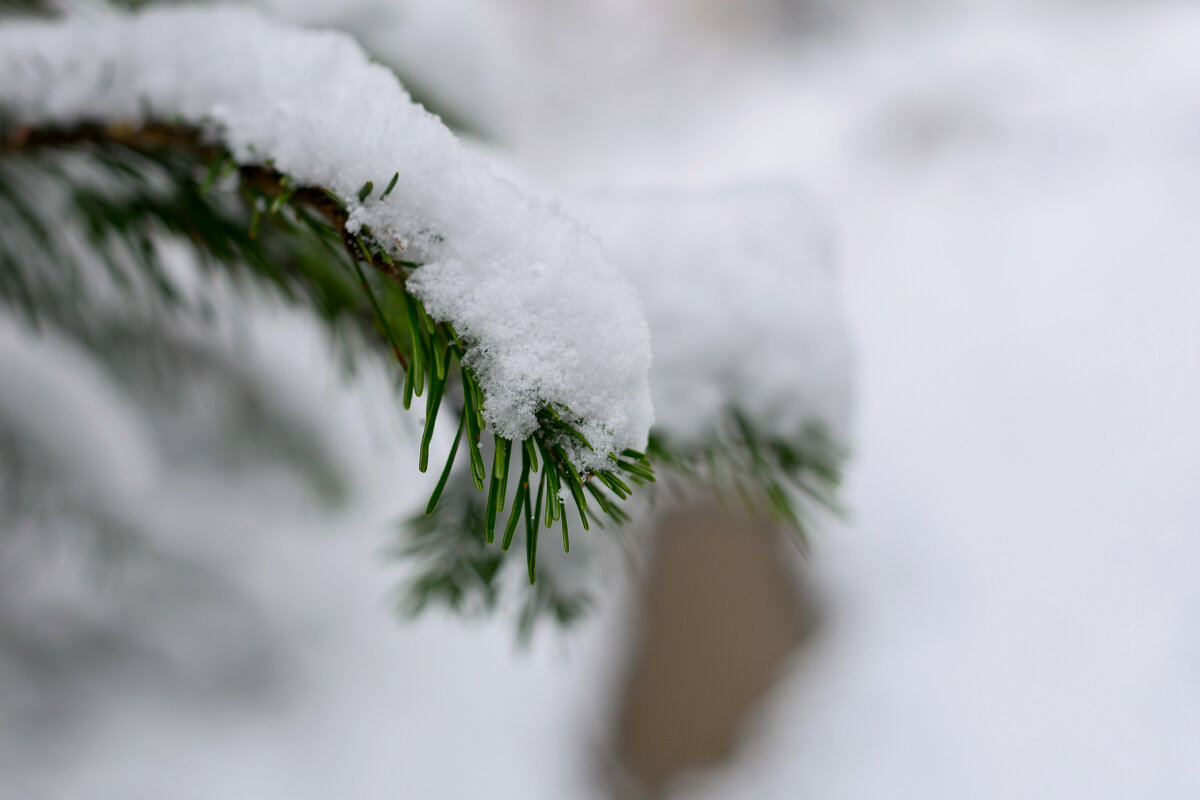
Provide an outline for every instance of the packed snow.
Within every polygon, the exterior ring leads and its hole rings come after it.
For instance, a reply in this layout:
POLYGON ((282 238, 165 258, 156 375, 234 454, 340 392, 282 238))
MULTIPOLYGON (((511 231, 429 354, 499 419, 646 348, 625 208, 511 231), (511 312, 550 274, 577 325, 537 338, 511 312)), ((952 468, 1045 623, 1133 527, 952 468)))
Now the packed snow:
POLYGON ((179 120, 199 127, 226 146, 240 164, 269 163, 301 185, 327 186, 347 204, 352 231, 367 225, 377 241, 396 255, 423 263, 407 283, 435 319, 451 322, 470 345, 465 360, 474 367, 485 395, 485 417, 499 435, 522 440, 536 428, 535 412, 543 403, 564 406, 596 451, 571 445, 577 465, 597 467, 609 451, 644 447, 652 417, 647 374, 650 358, 647 329, 634 289, 605 258, 596 240, 554 206, 527 198, 468 153, 442 123, 414 104, 391 71, 372 62, 346 34, 303 30, 272 21, 249 9, 178 7, 137 14, 5 23, 0 29, 0 103, 10 124, 70 126, 82 122, 124 123, 179 120), (363 201, 357 196, 368 181, 375 189, 363 201), (382 193, 397 174, 397 185, 385 200, 382 193))

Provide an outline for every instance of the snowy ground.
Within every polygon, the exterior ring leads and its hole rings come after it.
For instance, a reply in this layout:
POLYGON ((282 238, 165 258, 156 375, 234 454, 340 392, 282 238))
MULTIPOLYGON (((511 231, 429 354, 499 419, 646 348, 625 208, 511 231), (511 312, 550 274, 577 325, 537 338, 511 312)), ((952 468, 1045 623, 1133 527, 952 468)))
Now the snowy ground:
MULTIPOLYGON (((1140 4, 940 17, 834 33, 789 55, 745 56, 700 103, 639 124, 623 137, 565 131, 558 147, 526 162, 537 174, 577 185, 624 183, 712 184, 749 177, 794 177, 810 188, 834 222, 860 361, 857 451, 847 492, 852 522, 818 538, 814 567, 832 610, 824 635, 765 709, 738 764, 680 788, 679 797, 846 798, 1189 798, 1200 795, 1200 492, 1200 268, 1200 9, 1182 4, 1140 4)), ((355 798, 472 796, 484 784, 492 797, 583 797, 604 723, 623 610, 614 597, 592 623, 560 640, 543 636, 530 654, 515 650, 509 620, 479 626, 436 618, 400 625, 385 610, 396 574, 376 558, 384 523, 403 502, 385 475, 410 454, 376 450, 361 430, 344 445, 352 455, 374 454, 354 510, 339 515, 316 513, 291 482, 268 475, 232 487, 179 472, 162 488, 161 513, 188 517, 199 552, 254 608, 248 655, 270 673, 268 693, 197 682, 166 687, 121 676, 70 709, 70 737, 5 732, 0 749, 0 798, 355 798)))

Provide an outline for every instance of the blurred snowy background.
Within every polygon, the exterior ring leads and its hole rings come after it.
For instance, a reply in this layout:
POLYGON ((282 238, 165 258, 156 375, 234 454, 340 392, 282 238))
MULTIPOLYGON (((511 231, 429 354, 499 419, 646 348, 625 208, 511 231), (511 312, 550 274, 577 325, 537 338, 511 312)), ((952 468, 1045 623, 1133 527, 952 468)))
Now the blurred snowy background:
MULTIPOLYGON (((562 198, 654 187, 699 191, 749 181, 795 181, 828 219, 858 354, 858 398, 845 523, 818 532, 806 572, 823 619, 749 723, 729 762, 677 778, 667 795, 712 798, 1193 798, 1200 795, 1200 59, 1200 5, 1166 0, 1071 2, 735 0, 440 0, 272 0, 272 14, 349 31, 474 139, 499 168, 562 198)), ((423 501, 429 486, 415 478, 412 425, 397 414, 386 378, 368 368, 346 381, 319 326, 266 301, 206 344, 199 378, 171 400, 139 395, 65 343, 0 324, 4 424, 42 427, 47 452, 6 458, 2 502, 19 511, 0 551, 0 798, 274 798, 513 797, 606 797, 614 709, 636 615, 638 570, 612 570, 590 618, 565 634, 541 630, 528 651, 515 646, 511 617, 473 623, 437 614, 402 622, 391 609, 404 566, 384 558, 399 519, 423 501), (47 461, 73 479, 52 491, 28 491, 47 461), (75 535, 72 508, 106 521, 101 539, 75 535)))

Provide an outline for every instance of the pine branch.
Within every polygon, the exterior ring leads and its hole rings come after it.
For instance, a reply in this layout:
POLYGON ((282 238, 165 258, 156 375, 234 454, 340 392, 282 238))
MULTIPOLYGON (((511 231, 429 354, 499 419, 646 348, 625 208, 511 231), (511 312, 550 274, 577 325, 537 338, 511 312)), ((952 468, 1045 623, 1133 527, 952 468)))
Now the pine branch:
POLYGON ((268 164, 237 164, 226 149, 212 143, 196 128, 181 124, 147 123, 139 125, 121 123, 108 125, 82 124, 70 128, 21 126, 7 133, 0 144, 0 150, 4 155, 36 152, 49 148, 62 149, 115 146, 142 153, 150 153, 167 149, 184 150, 210 167, 201 190, 206 192, 218 177, 235 170, 245 187, 268 202, 271 213, 278 213, 285 204, 308 209, 316 213, 335 229, 352 260, 365 260, 373 267, 402 286, 404 278, 400 265, 418 266, 412 263, 397 265, 374 240, 368 228, 358 235, 375 246, 369 250, 364 249, 347 227, 349 216, 344 203, 326 187, 294 185, 291 179, 268 164))
POLYGON ((578 224, 549 207, 531 201, 467 155, 446 128, 413 104, 393 74, 374 65, 348 37, 294 29, 246 9, 191 7, 115 15, 86 26, 78 19, 0 24, 0 45, 5 51, 0 93, 0 201, 11 213, 4 224, 20 239, 4 256, 2 293, 35 316, 43 277, 21 268, 22 257, 40 262, 47 272, 70 272, 56 298, 68 306, 89 288, 88 255, 55 242, 55 224, 39 218, 36 201, 3 184, 24 179, 5 164, 21 162, 69 197, 64 210, 76 213, 117 288, 128 283, 131 263, 148 295, 174 306, 185 304, 157 257, 156 231, 182 236, 220 268, 244 267, 330 316, 370 314, 378 336, 404 371, 403 406, 423 396, 427 413, 418 467, 427 470, 434 425, 447 405, 459 413, 472 481, 489 496, 485 536, 494 540, 497 515, 509 504, 507 470, 513 455, 539 457, 547 487, 545 516, 550 522, 563 519, 560 491, 580 499, 591 477, 618 487, 653 477, 642 457, 606 463, 605 454, 644 440, 650 416, 648 339, 633 289, 578 224), (76 154, 130 196, 84 187, 48 153, 76 154), (166 196, 137 177, 149 164, 167 179, 166 196), (488 470, 479 449, 490 432, 496 453, 488 470), (294 246, 296 233, 313 248, 294 246))
MULTIPOLYGON (((186 205, 191 213, 233 176, 252 216, 243 249, 253 249, 265 235, 263 218, 283 219, 306 226, 323 242, 339 242, 344 267, 348 266, 375 320, 379 334, 405 373, 403 405, 410 408, 413 397, 426 396, 426 411, 419 466, 425 472, 434 428, 455 371, 460 383, 450 402, 467 432, 469 459, 476 489, 487 489, 487 512, 481 521, 483 534, 490 545, 494 538, 497 516, 508 500, 507 458, 494 458, 489 479, 479 448, 486 426, 482 411, 485 396, 472 369, 462 363, 467 348, 450 323, 432 319, 420 301, 404 290, 407 277, 420 264, 394 259, 367 226, 351 232, 345 203, 325 187, 300 185, 269 164, 236 164, 225 149, 208 142, 198 130, 181 125, 149 124, 144 125, 79 125, 69 129, 24 127, 7 133, 0 142, 0 159, 36 160, 52 153, 87 153, 115 169, 138 170, 121 160, 131 154, 151 160, 174 173, 176 190, 192 195, 186 205), (193 176, 206 175, 200 183, 193 176)), ((550 405, 538 412, 538 427, 530 437, 515 442, 493 435, 496 453, 517 453, 520 459, 540 461, 542 480, 552 487, 543 504, 515 503, 513 508, 524 513, 526 531, 545 518, 548 525, 558 520, 566 530, 565 505, 559 494, 560 486, 574 498, 584 529, 588 529, 586 483, 594 479, 627 497, 629 483, 653 481, 653 471, 643 454, 630 451, 620 457, 613 455, 614 468, 581 473, 571 461, 564 446, 570 441, 592 449, 585 436, 550 405)), ((140 198, 148 204, 139 211, 188 236, 193 245, 223 255, 229 230, 223 225, 213 232, 191 227, 196 218, 178 219, 170 209, 153 206, 153 198, 140 198)), ((113 230, 128 235, 141 226, 128 209, 101 197, 88 197, 88 223, 99 237, 113 230)), ((620 521, 622 515, 612 499, 598 501, 600 512, 620 521)), ((441 500, 443 482, 433 492, 425 514, 432 515, 441 500)), ((370 183, 361 189, 359 199, 364 201, 375 189, 370 183)), ((305 276, 295 274, 274 280, 308 282, 305 276)), ((442 470, 446 476, 452 470, 457 447, 442 470)), ((249 261, 262 265, 270 259, 260 253, 249 261)), ((534 584, 536 575, 531 554, 528 579, 534 584)), ((394 189, 395 180, 384 184, 384 195, 394 189)), ((35 217, 27 208, 23 215, 29 224, 35 217)), ((153 272, 153 259, 142 265, 153 272)), ((49 245, 49 233, 39 237, 49 245)))
MULTIPOLYGON (((807 551, 810 533, 820 513, 842 516, 843 510, 836 497, 846 453, 819 425, 811 425, 790 440, 762 435, 742 412, 731 411, 704 445, 681 446, 660 432, 652 432, 648 455, 657 468, 658 484, 645 493, 651 503, 657 491, 678 491, 691 487, 714 493, 724 505, 770 519, 795 534, 797 545, 807 551)), ((535 554, 539 531, 547 532, 562 521, 546 521, 547 485, 534 473, 520 472, 515 508, 525 495, 532 499, 534 526, 522 523, 517 512, 510 515, 499 552, 486 538, 488 509, 483 494, 473 490, 469 469, 458 469, 444 475, 450 511, 432 518, 418 515, 404 521, 393 555, 416 567, 414 576, 404 587, 399 605, 402 611, 413 616, 438 605, 459 613, 491 613, 501 606, 506 572, 535 570, 534 558, 517 565, 521 538, 535 554), (519 487, 526 478, 532 478, 524 495, 519 487)), ((582 617, 593 602, 587 591, 556 581, 552 571, 539 570, 534 590, 518 596, 519 637, 528 638, 540 620, 567 626, 582 617)), ((604 521, 594 510, 619 526, 631 520, 619 503, 626 495, 620 479, 596 477, 583 483, 591 501, 581 513, 574 497, 568 499, 562 520, 579 515, 603 527, 604 521)))
MULTIPOLYGON (((349 40, 310 34, 233 9, 187 9, 107 19, 107 34, 75 53, 70 21, 0 28, 0 43, 10 52, 0 98, 0 297, 34 317, 45 307, 46 276, 63 275, 53 301, 68 309, 80 308, 99 254, 113 284, 178 309, 187 305, 158 260, 157 243, 164 233, 188 241, 207 266, 249 272, 331 320, 352 319, 403 368, 403 407, 423 397, 426 414, 417 467, 427 472, 436 421, 448 407, 458 424, 455 441, 407 553, 425 559, 408 605, 418 609, 437 601, 456 607, 478 596, 491 608, 496 577, 522 533, 530 602, 559 619, 572 619, 587 604, 540 573, 537 544, 543 528, 560 527, 563 550, 571 550, 571 527, 629 519, 620 502, 656 475, 641 447, 649 421, 647 329, 632 290, 577 224, 521 196, 463 155, 450 133, 413 106, 393 76, 371 65, 349 40), (46 215, 21 181, 37 172, 42 186, 57 186, 94 249, 84 253, 58 241, 62 221, 46 215), (336 83, 295 54, 317 49, 322 63, 342 66, 336 83), (139 45, 166 35, 177 37, 184 55, 139 45), (217 47, 239 62, 195 69, 217 47), (80 165, 102 173, 101 180, 80 180, 80 165), (38 45, 26 47, 26 31, 36 28, 38 45), (285 97, 254 95, 264 85, 285 97), (411 148, 391 146, 397 137, 415 142, 411 148), (346 92, 357 81, 371 92, 346 92)), ((731 410, 704 444, 681 447, 661 435, 651 438, 649 456, 679 477, 699 482, 805 533, 808 504, 832 508, 842 455, 818 428, 789 441, 759 433, 749 419, 731 410)))
POLYGON ((506 572, 536 570, 537 580, 517 597, 518 636, 527 642, 539 621, 546 620, 565 627, 581 618, 593 602, 587 589, 565 585, 553 572, 534 566, 539 530, 545 522, 538 510, 545 508, 545 491, 536 503, 530 500, 533 522, 521 510, 528 495, 518 491, 501 547, 497 548, 487 540, 485 522, 488 507, 483 495, 475 490, 468 469, 456 469, 449 477, 444 512, 432 518, 420 515, 403 522, 401 536, 391 554, 415 567, 415 572, 398 597, 398 610, 412 617, 434 607, 444 607, 458 614, 490 614, 502 605, 506 572), (516 546, 518 530, 525 547, 516 546))

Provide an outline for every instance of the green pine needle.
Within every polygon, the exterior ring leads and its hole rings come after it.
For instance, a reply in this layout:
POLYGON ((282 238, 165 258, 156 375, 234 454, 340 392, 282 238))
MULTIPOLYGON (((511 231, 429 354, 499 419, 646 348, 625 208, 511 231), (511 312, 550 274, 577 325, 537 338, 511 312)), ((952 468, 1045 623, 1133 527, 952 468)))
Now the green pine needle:
POLYGON ((397 171, 391 179, 379 200, 386 200, 396 186, 399 178, 399 174, 397 171))
POLYGON ((501 543, 501 548, 503 552, 508 552, 519 519, 529 515, 529 504, 526 496, 529 490, 528 484, 530 471, 530 464, 528 453, 522 448, 522 467, 513 504, 501 543))
POLYGON ((461 420, 442 473, 430 497, 425 510, 425 517, 432 516, 435 511, 449 479, 465 426, 461 420))

